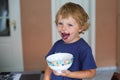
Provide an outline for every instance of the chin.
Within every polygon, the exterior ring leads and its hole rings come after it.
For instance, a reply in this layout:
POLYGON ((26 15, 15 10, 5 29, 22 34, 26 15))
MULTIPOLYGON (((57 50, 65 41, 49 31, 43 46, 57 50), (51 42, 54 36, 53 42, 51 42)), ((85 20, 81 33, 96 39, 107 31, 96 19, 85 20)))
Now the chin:
POLYGON ((64 39, 62 40, 66 43, 72 43, 72 42, 68 40, 64 40, 64 39))

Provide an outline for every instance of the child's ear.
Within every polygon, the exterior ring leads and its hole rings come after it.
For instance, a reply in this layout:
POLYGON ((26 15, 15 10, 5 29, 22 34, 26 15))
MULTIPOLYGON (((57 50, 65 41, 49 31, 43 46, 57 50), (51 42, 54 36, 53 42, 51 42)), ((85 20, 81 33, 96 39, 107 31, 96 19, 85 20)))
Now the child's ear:
POLYGON ((81 33, 83 31, 83 27, 82 25, 79 29, 79 33, 81 33))
POLYGON ((82 29, 79 29, 79 33, 82 32, 82 29))

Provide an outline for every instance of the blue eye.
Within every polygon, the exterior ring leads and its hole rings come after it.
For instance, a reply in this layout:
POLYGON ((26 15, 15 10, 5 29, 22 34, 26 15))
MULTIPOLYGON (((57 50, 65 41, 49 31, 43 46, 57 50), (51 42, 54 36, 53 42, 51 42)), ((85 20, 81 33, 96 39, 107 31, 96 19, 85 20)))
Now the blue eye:
POLYGON ((70 25, 70 27, 74 25, 70 24, 68 24, 69 27, 70 25))
POLYGON ((61 22, 59 22, 58 25, 63 25, 63 23, 61 22))

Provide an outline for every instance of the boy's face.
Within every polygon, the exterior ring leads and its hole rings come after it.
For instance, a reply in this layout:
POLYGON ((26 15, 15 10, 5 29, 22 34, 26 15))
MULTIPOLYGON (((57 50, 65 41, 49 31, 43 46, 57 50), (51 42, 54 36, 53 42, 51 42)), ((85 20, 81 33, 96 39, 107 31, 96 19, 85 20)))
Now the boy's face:
POLYGON ((68 43, 72 43, 76 41, 80 38, 79 36, 79 32, 81 32, 81 26, 79 25, 78 24, 75 20, 75 19, 70 16, 66 18, 62 18, 62 16, 60 16, 58 20, 57 29, 64 42, 68 43))

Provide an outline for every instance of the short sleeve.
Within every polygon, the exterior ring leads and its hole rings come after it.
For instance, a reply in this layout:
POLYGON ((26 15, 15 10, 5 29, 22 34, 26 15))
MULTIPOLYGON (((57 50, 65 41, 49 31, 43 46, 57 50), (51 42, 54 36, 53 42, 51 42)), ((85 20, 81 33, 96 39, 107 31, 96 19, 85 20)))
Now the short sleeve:
POLYGON ((97 67, 96 64, 96 63, 93 56, 91 48, 89 46, 89 48, 84 50, 82 54, 83 54, 81 58, 82 60, 81 59, 82 63, 81 61, 82 65, 82 70, 95 69, 97 67))

